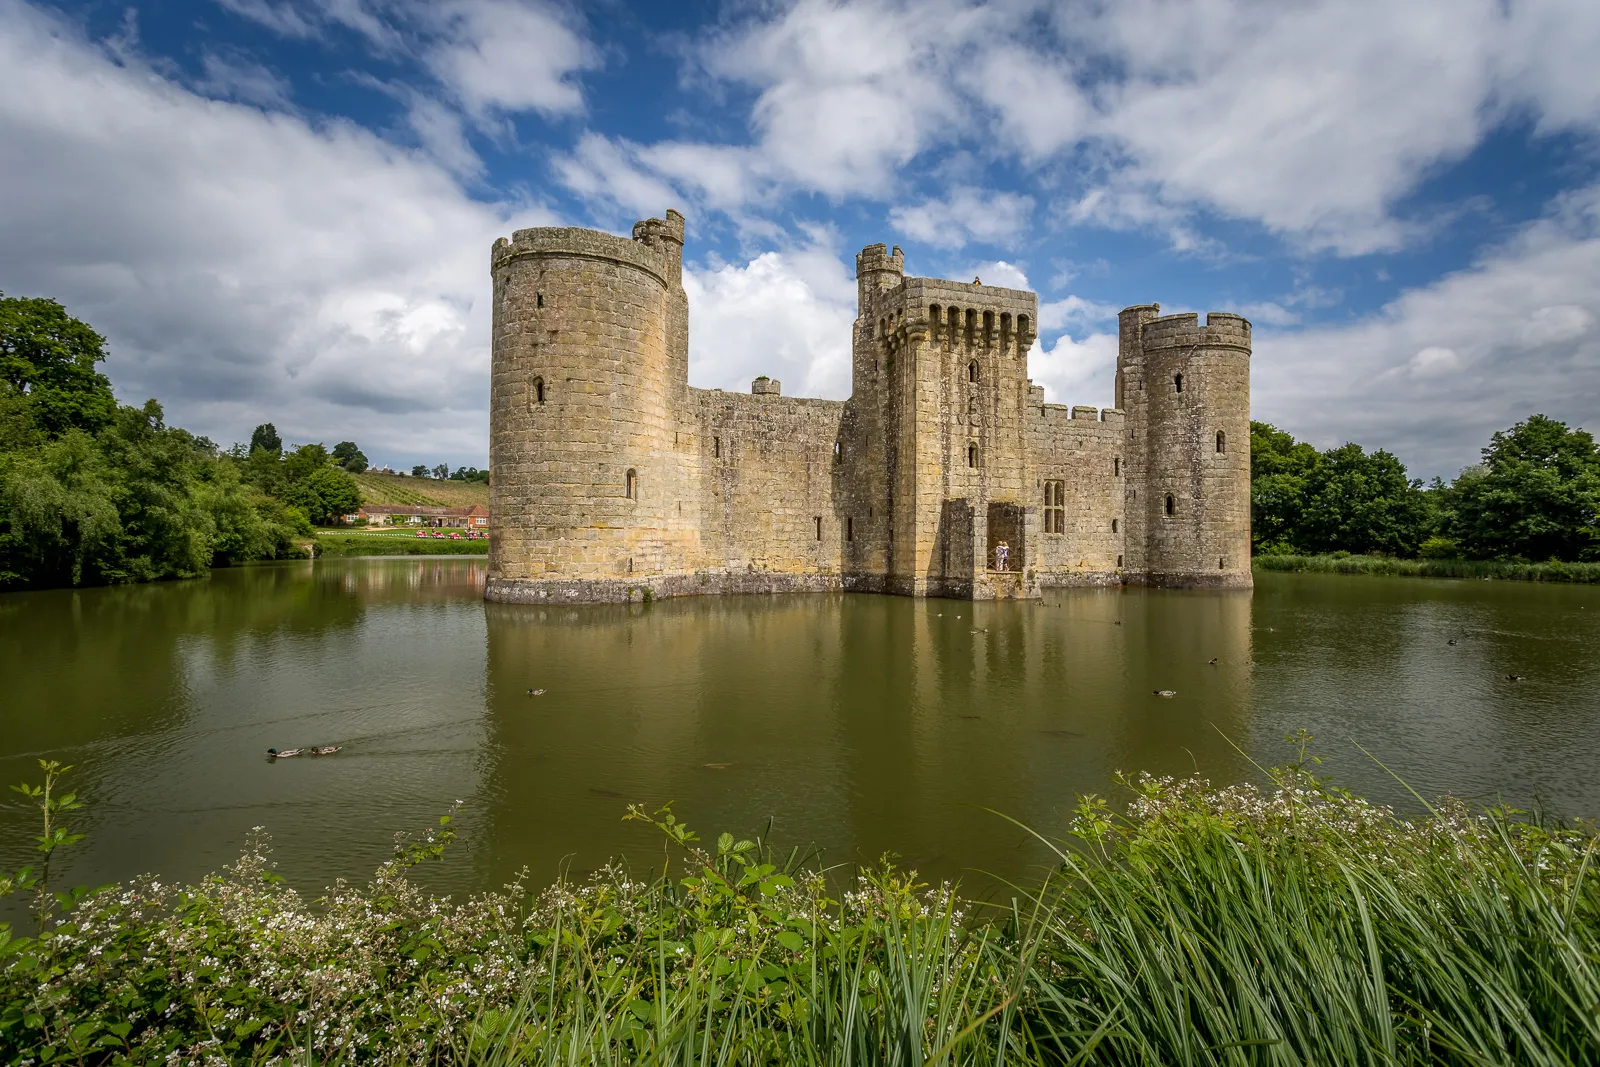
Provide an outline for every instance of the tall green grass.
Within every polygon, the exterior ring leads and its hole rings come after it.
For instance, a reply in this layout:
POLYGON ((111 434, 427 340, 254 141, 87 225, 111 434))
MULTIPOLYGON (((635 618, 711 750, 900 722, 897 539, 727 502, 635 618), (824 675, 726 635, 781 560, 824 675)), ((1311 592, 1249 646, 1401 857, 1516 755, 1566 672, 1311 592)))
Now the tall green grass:
POLYGON ((1126 811, 1087 797, 1047 872, 992 901, 973 901, 888 863, 849 872, 759 838, 703 843, 668 811, 629 813, 656 825, 666 846, 659 866, 643 876, 615 866, 530 896, 518 887, 456 903, 426 894, 407 878, 409 866, 437 853, 438 842, 406 843, 366 888, 341 886, 313 906, 283 887, 259 845, 225 875, 182 890, 148 882, 92 895, 45 935, 0 945, 0 1058, 7 1062, 342 1062, 555 1065, 600 1064, 1030 1065, 1600 1064, 1600 891, 1593 872, 1597 841, 1586 827, 1447 802, 1408 819, 1315 780, 1301 763, 1273 775, 1270 786, 1215 788, 1197 779, 1130 778, 1126 811))
POLYGON ((1265 571, 1404 576, 1468 579, 1472 578, 1546 582, 1600 583, 1600 563, 1569 563, 1565 562, 1521 563, 1494 561, 1403 559, 1357 555, 1342 556, 1336 555, 1261 555, 1253 558, 1252 567, 1265 571))

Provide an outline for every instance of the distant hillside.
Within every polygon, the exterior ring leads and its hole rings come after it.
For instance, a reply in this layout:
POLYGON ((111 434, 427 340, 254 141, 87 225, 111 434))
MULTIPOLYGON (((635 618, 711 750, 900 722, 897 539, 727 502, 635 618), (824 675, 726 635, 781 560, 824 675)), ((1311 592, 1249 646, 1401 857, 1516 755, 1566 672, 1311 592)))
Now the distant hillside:
POLYGON ((363 504, 409 505, 418 506, 469 506, 479 503, 487 508, 489 501, 489 487, 482 483, 442 480, 373 473, 354 474, 361 490, 363 504))

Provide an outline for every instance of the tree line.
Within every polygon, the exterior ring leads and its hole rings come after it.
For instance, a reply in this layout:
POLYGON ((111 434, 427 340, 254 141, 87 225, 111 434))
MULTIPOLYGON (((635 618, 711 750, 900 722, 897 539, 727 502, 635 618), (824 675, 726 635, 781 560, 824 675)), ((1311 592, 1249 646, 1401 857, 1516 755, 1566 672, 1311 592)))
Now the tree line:
POLYGON ((367 459, 353 441, 342 441, 330 451, 320 442, 286 447, 271 422, 256 427, 249 443, 226 448, 165 422, 163 408, 154 398, 141 406, 119 404, 99 366, 106 358, 106 339, 49 298, 8 298, 0 293, 0 589, 105 584, 198 576, 213 567, 300 554, 296 541, 360 508, 362 494, 352 474, 366 469, 367 459))
POLYGON ((1463 470, 1453 482, 1413 480, 1397 457, 1381 449, 1369 453, 1353 442, 1322 451, 1267 423, 1251 423, 1252 539, 1255 554, 1366 554, 1405 558, 1584 562, 1600 560, 1600 452, 1591 433, 1539 414, 1493 434, 1478 463, 1463 470))

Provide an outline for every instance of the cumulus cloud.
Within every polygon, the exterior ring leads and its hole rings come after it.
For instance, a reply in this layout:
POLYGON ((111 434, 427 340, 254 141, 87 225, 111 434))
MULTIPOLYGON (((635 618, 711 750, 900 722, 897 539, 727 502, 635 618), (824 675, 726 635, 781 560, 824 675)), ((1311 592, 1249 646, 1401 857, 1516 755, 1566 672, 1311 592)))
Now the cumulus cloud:
POLYGON ((487 248, 512 226, 551 221, 541 210, 476 203, 435 163, 344 122, 310 125, 299 117, 199 97, 143 67, 119 64, 56 17, 11 0, 0 0, 0 247, 0 290, 54 296, 110 337, 107 369, 124 400, 163 399, 172 420, 225 443, 246 437, 254 423, 273 419, 288 439, 353 438, 376 460, 443 455, 467 460, 485 454, 488 351, 487 248))
POLYGON ((987 191, 968 187, 957 187, 944 198, 926 200, 914 205, 893 207, 889 213, 889 222, 907 237, 936 247, 959 248, 971 242, 1006 246, 1024 232, 1030 219, 1034 203, 1032 197, 1015 193, 987 191))
POLYGON ((1114 406, 1114 382, 1118 340, 1116 333, 1095 332, 1078 340, 1064 333, 1047 348, 1037 340, 1029 354, 1029 375, 1035 383, 1044 387, 1046 401, 1051 403, 1092 405, 1104 408, 1114 406))
POLYGON ((562 8, 532 0, 455 0, 432 3, 420 9, 438 37, 423 50, 425 65, 453 92, 469 113, 481 118, 498 111, 515 112, 532 111, 547 115, 571 114, 582 109, 583 97, 575 75, 598 65, 598 53, 562 8))
POLYGON ((747 391, 753 378, 762 375, 782 380, 785 394, 838 399, 848 398, 851 390, 851 331, 856 312, 856 284, 852 273, 833 250, 817 245, 792 251, 764 253, 744 264, 724 264, 686 269, 684 282, 690 309, 690 380, 695 386, 747 391))
POLYGON ((1513 238, 1484 252, 1471 266, 1403 294, 1375 314, 1346 325, 1316 327, 1297 332, 1256 331, 1252 404, 1258 416, 1326 446, 1353 440, 1395 451, 1419 476, 1451 476, 1474 459, 1490 434, 1536 412, 1592 426, 1600 399, 1600 185, 1562 195, 1546 216, 1522 228, 1513 238))

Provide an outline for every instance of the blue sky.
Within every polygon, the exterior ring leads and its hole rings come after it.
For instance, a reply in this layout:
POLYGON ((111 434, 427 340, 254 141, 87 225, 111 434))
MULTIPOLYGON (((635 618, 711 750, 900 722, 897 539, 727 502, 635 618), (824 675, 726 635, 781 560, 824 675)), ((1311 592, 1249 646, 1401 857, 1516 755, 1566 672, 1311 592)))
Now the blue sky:
POLYGON ((55 296, 110 337, 109 373, 124 400, 163 399, 170 419, 227 445, 268 419, 291 441, 356 439, 376 462, 483 464, 487 432, 488 245, 519 226, 574 223, 618 230, 673 205, 687 214, 692 384, 741 389, 764 372, 798 395, 847 396, 854 252, 876 240, 902 245, 910 272, 1030 287, 1040 294, 1042 335, 1029 367, 1054 402, 1110 404, 1116 308, 1156 300, 1167 310, 1239 310, 1255 322, 1254 414, 1324 446, 1351 440, 1395 451, 1420 476, 1454 476, 1496 430, 1537 411, 1600 429, 1600 5, 1588 0, 1122 0, 1116 3, 932 0, 565 2, 558 0, 203 0, 151 3, 0 1, 0 291, 55 296))

